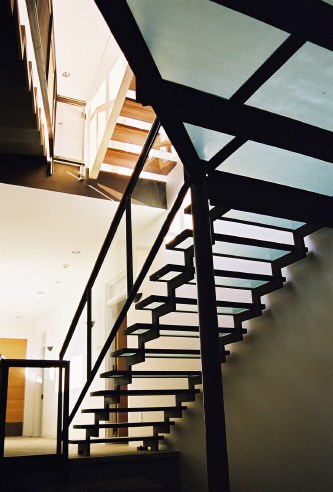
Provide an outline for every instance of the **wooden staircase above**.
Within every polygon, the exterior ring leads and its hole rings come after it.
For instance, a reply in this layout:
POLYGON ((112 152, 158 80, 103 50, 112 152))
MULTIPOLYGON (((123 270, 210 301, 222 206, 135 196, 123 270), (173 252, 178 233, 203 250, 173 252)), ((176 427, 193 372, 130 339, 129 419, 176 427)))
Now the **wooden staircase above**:
MULTIPOLYGON (((141 149, 148 135, 150 127, 156 116, 153 110, 150 106, 143 106, 135 100, 136 83, 134 76, 123 104, 107 150, 102 164, 115 166, 127 169, 133 169, 137 161, 141 149)), ((154 144, 152 154, 148 159, 143 171, 166 177, 176 165, 175 155, 170 140, 161 131, 154 144)))

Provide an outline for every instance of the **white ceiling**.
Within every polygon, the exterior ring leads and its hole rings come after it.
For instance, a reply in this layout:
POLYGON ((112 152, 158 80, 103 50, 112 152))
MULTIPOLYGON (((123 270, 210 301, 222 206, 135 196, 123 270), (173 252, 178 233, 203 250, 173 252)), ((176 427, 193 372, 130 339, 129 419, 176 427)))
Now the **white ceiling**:
MULTIPOLYGON (((118 204, 114 202, 4 184, 0 184, 0 273, 1 277, 0 294, 0 318, 2 327, 29 328, 48 312, 56 307, 70 293, 74 291, 81 296, 118 204), (72 254, 76 250, 82 250, 81 254, 72 254)), ((134 237, 142 237, 142 230, 150 223, 161 215, 162 210, 137 206, 133 208, 134 237)))
POLYGON ((57 71, 57 91, 60 95, 85 101, 89 101, 103 79, 118 58, 121 52, 101 14, 93 0, 53 0, 54 24, 57 71), (70 77, 62 77, 63 72, 70 72, 70 77))

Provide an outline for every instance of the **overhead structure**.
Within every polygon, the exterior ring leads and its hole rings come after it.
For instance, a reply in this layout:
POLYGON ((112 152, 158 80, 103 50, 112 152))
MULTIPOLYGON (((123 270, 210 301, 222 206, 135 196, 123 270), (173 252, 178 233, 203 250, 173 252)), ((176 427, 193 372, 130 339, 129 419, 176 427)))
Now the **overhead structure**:
MULTIPOLYGON (((200 166, 208 172, 216 168, 215 180, 219 178, 219 172, 235 175, 233 182, 237 187, 237 176, 252 178, 268 183, 275 183, 289 187, 284 189, 292 202, 295 188, 331 197, 333 193, 333 159, 331 78, 333 64, 332 43, 327 26, 333 23, 333 7, 324 1, 244 2, 203 0, 156 2, 151 0, 110 2, 98 0, 97 3, 136 75, 140 89, 140 100, 154 109, 190 175, 194 176, 200 166)), ((320 225, 330 225, 329 220, 326 224, 319 218, 320 225)))

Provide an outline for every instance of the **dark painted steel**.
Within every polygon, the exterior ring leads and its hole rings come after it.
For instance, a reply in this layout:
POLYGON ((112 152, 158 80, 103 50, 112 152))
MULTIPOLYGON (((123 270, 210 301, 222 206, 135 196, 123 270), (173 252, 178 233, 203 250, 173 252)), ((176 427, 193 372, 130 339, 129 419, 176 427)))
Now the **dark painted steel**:
MULTIPOLYGON (((291 36, 256 70, 253 74, 231 97, 230 100, 238 104, 245 103, 270 77, 303 46, 304 40, 291 36)), ((209 160, 209 169, 214 169, 228 158, 246 142, 246 139, 236 137, 209 160)))
POLYGON ((333 50, 333 40, 331 33, 333 22, 333 7, 324 2, 316 0, 250 0, 211 0, 217 3, 254 18, 260 21, 297 36, 327 49, 333 50))
POLYGON ((92 361, 92 293, 91 289, 88 289, 86 303, 87 301, 87 318, 86 327, 87 333, 86 332, 87 341, 86 339, 87 359, 87 379, 89 376, 91 371, 92 361))
POLYGON ((69 371, 70 365, 69 361, 60 360, 18 359, 4 359, 0 361, 0 458, 3 457, 4 446, 5 426, 8 386, 8 372, 11 367, 30 368, 57 368, 59 371, 58 410, 57 423, 57 442, 56 451, 57 455, 64 457, 68 457, 68 424, 69 402, 69 371), (61 377, 62 370, 65 374, 65 385, 64 389, 62 388, 61 377), (63 439, 67 439, 67 456, 66 453, 66 443, 63 439), (61 453, 61 441, 63 441, 63 448, 61 453), (62 393, 64 403, 62 409, 62 393))
POLYGON ((103 347, 92 370, 89 378, 84 386, 74 407, 69 417, 68 425, 70 425, 83 400, 103 361, 108 352, 115 337, 125 317, 149 270, 155 258, 157 253, 160 248, 172 222, 181 206, 189 188, 188 184, 185 183, 180 190, 178 195, 152 247, 140 272, 135 281, 132 289, 103 347))
POLYGON ((167 112, 169 120, 184 121, 191 124, 235 136, 244 139, 302 154, 333 163, 333 132, 314 126, 310 124, 247 105, 238 104, 218 96, 200 91, 196 89, 164 80, 160 84, 160 97, 153 107, 161 119, 161 123, 169 134, 169 129, 162 116, 167 112))
POLYGON ((131 290, 133 286, 133 257, 132 234, 132 223, 131 202, 131 198, 128 198, 126 205, 126 255, 127 263, 126 261, 127 275, 127 296, 131 290))
POLYGON ((63 420, 63 416, 62 412, 63 406, 63 372, 61 368, 59 368, 58 371, 58 392, 57 415, 57 445, 56 450, 57 448, 57 454, 61 454, 62 450, 62 438, 63 420))
POLYGON ((70 368, 69 363, 67 369, 65 369, 64 382, 64 393, 63 416, 63 430, 62 434, 63 448, 62 453, 64 458, 68 458, 69 425, 69 402, 70 380, 70 368))
POLYGON ((208 192, 212 204, 223 207, 225 206, 239 210, 289 219, 297 221, 306 222, 320 226, 333 227, 333 198, 321 194, 246 177, 217 171, 215 171, 208 176, 208 192))
POLYGON ((8 391, 8 378, 9 366, 3 363, 3 360, 0 360, 0 458, 4 456, 4 445, 5 437, 6 417, 7 397, 8 391))
POLYGON ((206 433, 206 451, 208 484, 210 492, 229 492, 230 488, 224 407, 224 403, 219 345, 218 320, 216 306, 215 284, 210 221, 205 177, 202 173, 202 179, 191 185, 192 199, 193 231, 196 271, 201 356, 203 389, 203 398, 206 433))
POLYGON ((74 316, 59 355, 60 359, 63 359, 69 344, 86 303, 87 293, 93 286, 115 235, 126 208, 127 200, 132 194, 148 156, 151 149, 157 136, 160 126, 158 119, 156 118, 152 126, 137 162, 137 164, 127 185, 126 190, 120 202, 116 212, 93 269, 74 316))

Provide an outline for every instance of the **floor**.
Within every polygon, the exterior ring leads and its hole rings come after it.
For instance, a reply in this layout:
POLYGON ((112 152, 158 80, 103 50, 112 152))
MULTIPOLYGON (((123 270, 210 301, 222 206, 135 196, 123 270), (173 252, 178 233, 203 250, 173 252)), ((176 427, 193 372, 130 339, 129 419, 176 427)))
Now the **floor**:
MULTIPOLYGON (((55 454, 56 450, 56 439, 47 439, 36 437, 7 437, 5 440, 5 457, 26 456, 36 455, 55 454)), ((123 454, 133 454, 138 453, 135 447, 122 444, 96 444, 91 447, 91 456, 109 456, 123 454)), ((78 458, 79 456, 77 452, 77 445, 69 445, 69 458, 78 458)))

